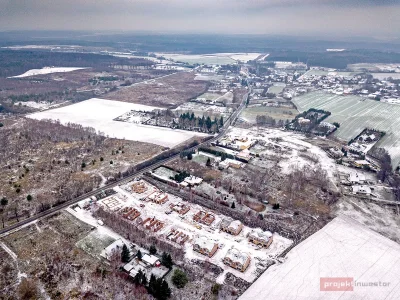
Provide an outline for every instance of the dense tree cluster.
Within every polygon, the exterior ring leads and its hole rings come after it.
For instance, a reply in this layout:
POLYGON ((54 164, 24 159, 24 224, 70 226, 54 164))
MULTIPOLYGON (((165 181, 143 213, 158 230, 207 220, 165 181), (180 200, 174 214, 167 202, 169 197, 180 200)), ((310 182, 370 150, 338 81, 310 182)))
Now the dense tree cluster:
POLYGON ((209 116, 205 117, 204 115, 201 117, 197 117, 192 113, 186 112, 188 113, 181 114, 179 117, 179 121, 177 125, 176 123, 176 127, 182 129, 187 129, 191 130, 196 129, 203 132, 211 132, 215 133, 220 131, 218 130, 224 125, 224 121, 222 115, 218 120, 216 116, 213 120, 209 116))

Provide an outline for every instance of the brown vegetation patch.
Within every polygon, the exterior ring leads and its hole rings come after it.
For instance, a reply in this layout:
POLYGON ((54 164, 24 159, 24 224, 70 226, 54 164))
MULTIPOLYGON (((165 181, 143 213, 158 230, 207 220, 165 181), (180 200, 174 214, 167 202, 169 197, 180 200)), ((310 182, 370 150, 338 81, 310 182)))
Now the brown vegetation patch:
POLYGON ((66 126, 56 123, 26 119, 20 119, 13 124, 5 121, 5 126, 0 128, 0 155, 1 159, 0 188, 0 198, 6 197, 8 204, 0 208, 0 217, 5 223, 19 220, 21 215, 27 216, 48 208, 62 201, 66 201, 98 187, 105 177, 113 177, 124 171, 129 167, 148 159, 162 152, 162 148, 152 144, 114 139, 110 139, 96 134, 95 130, 77 125, 66 126), (31 200, 26 199, 29 195, 33 196, 31 200))
POLYGON ((185 102, 202 94, 207 91, 209 84, 208 82, 194 80, 195 75, 193 73, 185 72, 181 72, 169 76, 130 87, 122 88, 116 91, 108 93, 104 98, 109 99, 133 103, 138 103, 146 105, 171 108, 174 108, 185 102))
POLYGON ((244 199, 243 204, 257 212, 261 212, 265 210, 266 206, 261 203, 254 202, 252 201, 245 200, 244 199))

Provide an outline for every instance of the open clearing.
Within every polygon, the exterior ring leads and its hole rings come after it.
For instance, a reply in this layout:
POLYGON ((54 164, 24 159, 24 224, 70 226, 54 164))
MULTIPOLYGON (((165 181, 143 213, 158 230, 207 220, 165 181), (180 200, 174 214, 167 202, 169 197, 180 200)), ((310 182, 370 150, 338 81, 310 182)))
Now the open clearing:
POLYGON ((145 81, 139 84, 119 89, 106 95, 105 98, 126 102, 171 108, 175 108, 179 105, 197 97, 206 92, 209 84, 206 82, 194 80, 195 74, 188 72, 181 72, 157 79, 145 81))
POLYGON ((239 299, 243 300, 258 299, 258 300, 275 299, 382 299, 400 299, 400 291, 398 287, 400 283, 400 268, 398 264, 400 256, 400 245, 388 239, 347 217, 337 217, 325 227, 304 241, 288 253, 287 260, 282 264, 274 265, 261 276, 239 299), (389 286, 354 286, 354 291, 336 291, 326 292, 320 291, 320 277, 338 277, 353 278, 355 282, 362 283, 377 282, 388 282, 389 286))
POLYGON ((256 118, 258 115, 261 116, 263 115, 271 117, 276 120, 281 120, 285 121, 294 119, 294 118, 299 112, 295 109, 284 107, 278 107, 258 106, 248 107, 244 109, 240 116, 240 118, 250 123, 256 123, 256 118))
POLYGON ((114 138, 131 140, 134 141, 146 142, 167 147, 173 147, 195 136, 205 136, 204 134, 187 131, 136 124, 124 122, 112 121, 116 118, 131 110, 151 111, 158 108, 142 105, 116 101, 93 98, 79 103, 64 107, 32 114, 27 117, 42 120, 47 119, 58 120, 63 124, 73 123, 81 125, 85 127, 92 127, 97 131, 114 138))
POLYGON ((277 84, 272 86, 268 89, 268 93, 279 94, 283 91, 286 86, 285 84, 277 84))
POLYGON ((400 132, 397 125, 400 124, 400 106, 367 99, 356 96, 342 96, 320 92, 313 92, 294 98, 293 102, 301 112, 305 111, 311 108, 321 109, 332 112, 332 115, 325 121, 330 122, 337 122, 341 124, 340 128, 336 131, 335 135, 339 138, 347 141, 355 137, 366 128, 381 130, 387 133, 377 146, 385 148, 391 156, 394 168, 400 163, 400 132))
POLYGON ((85 69, 85 68, 63 67, 44 67, 46 68, 38 69, 32 69, 20 75, 9 77, 10 78, 21 78, 38 75, 42 75, 54 73, 61 73, 70 72, 78 70, 85 69))

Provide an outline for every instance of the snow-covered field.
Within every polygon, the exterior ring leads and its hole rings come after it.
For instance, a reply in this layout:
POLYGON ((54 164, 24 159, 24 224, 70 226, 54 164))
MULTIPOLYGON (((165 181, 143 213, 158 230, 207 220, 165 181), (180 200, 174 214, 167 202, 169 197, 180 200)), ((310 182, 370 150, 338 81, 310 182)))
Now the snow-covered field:
POLYGON ((381 130, 387 133, 377 145, 379 147, 385 148, 391 156, 393 166, 396 167, 400 162, 400 131, 397 129, 400 122, 400 106, 367 99, 356 96, 340 96, 317 91, 293 98, 293 102, 301 112, 313 108, 326 110, 333 114, 326 119, 327 122, 337 122, 342 126, 335 132, 335 136, 346 141, 355 137, 366 128, 373 128, 377 130, 381 130))
POLYGON ((83 69, 87 69, 85 68, 84 68, 64 67, 45 67, 41 69, 32 69, 20 75, 9 77, 7 78, 21 78, 33 76, 38 75, 42 75, 54 73, 61 73, 70 72, 83 69))
POLYGON ((195 136, 205 136, 205 134, 188 131, 178 130, 145 125, 135 124, 124 122, 112 121, 116 118, 131 110, 144 111, 150 111, 160 108, 143 105, 117 101, 108 100, 93 98, 79 103, 63 107, 36 113, 26 116, 30 118, 42 120, 45 119, 58 120, 63 124, 73 123, 88 127, 92 127, 97 131, 114 138, 124 139, 150 143, 168 147, 173 147, 195 136))
POLYGON ((342 216, 336 218, 323 228, 290 251, 285 262, 271 267, 239 298, 240 300, 293 299, 338 299, 345 300, 362 299, 366 300, 387 299, 400 299, 400 268, 399 264, 400 256, 400 245, 369 229, 365 226, 349 218, 342 216), (356 284, 353 291, 320 291, 320 277, 335 278, 339 277, 352 278, 356 284), (374 286, 359 286, 366 283, 374 286), (385 287, 382 283, 388 283, 385 287))
POLYGON ((226 53, 204 54, 200 55, 182 54, 158 53, 155 55, 164 57, 176 61, 189 63, 210 64, 224 65, 225 64, 233 64, 238 61, 243 62, 247 62, 251 60, 254 60, 259 57, 262 53, 226 53))

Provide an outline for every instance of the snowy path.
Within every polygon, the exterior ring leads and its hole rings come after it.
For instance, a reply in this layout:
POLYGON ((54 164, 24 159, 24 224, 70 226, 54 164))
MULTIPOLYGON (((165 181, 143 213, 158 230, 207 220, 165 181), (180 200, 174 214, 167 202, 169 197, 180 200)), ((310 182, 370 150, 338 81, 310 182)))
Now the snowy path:
POLYGON ((14 261, 17 261, 17 255, 6 245, 2 242, 0 242, 0 247, 4 249, 11 257, 14 261))

